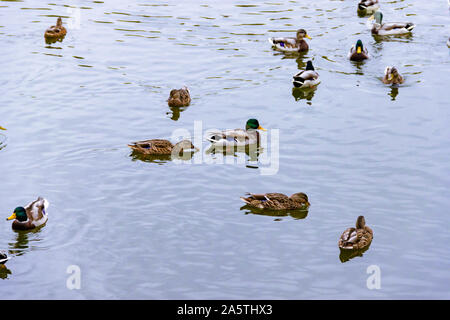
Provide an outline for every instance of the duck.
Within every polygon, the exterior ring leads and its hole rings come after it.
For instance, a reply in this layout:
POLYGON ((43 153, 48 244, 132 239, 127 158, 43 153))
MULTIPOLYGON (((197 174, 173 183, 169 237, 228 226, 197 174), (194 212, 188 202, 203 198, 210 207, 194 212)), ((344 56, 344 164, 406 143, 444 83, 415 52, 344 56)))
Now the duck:
POLYGON ((305 70, 300 71, 300 72, 293 76, 293 83, 294 87, 299 88, 304 88, 313 87, 319 84, 320 82, 319 75, 315 70, 312 61, 307 61, 307 64, 305 70))
POLYGON ((293 210, 306 209, 311 205, 308 201, 308 196, 302 192, 292 194, 289 198, 287 195, 280 193, 273 193, 257 194, 247 193, 248 197, 240 197, 241 200, 245 202, 248 206, 260 209, 273 210, 293 210))
POLYGON ((44 37, 48 40, 52 40, 61 38, 65 36, 67 32, 66 28, 63 26, 62 25, 62 21, 61 17, 58 17, 57 21, 56 26, 52 26, 45 31, 44 37))
POLYGON ((299 29, 296 34, 296 37, 281 37, 275 38, 273 37, 268 39, 271 44, 277 49, 288 52, 304 52, 308 51, 309 47, 307 43, 304 38, 312 39, 307 33, 306 29, 299 29))
POLYGON ((352 46, 348 54, 348 58, 353 61, 362 61, 369 58, 369 54, 366 48, 365 49, 361 40, 357 40, 356 44, 352 46))
POLYGON ((0 252, 0 265, 3 265, 4 264, 10 259, 5 252, 1 251, 0 252))
POLYGON ((191 150, 198 151, 199 149, 194 146, 191 141, 187 140, 183 140, 173 145, 169 140, 159 139, 149 139, 151 140, 146 140, 134 142, 128 145, 133 151, 141 154, 148 155, 169 155, 173 154, 177 155, 181 154, 186 151, 191 150))
POLYGON ((6 219, 9 220, 14 220, 12 224, 12 229, 19 230, 30 230, 36 228, 45 224, 48 219, 48 215, 46 211, 50 203, 45 199, 41 197, 36 198, 38 199, 29 204, 25 207, 17 207, 11 216, 6 219))
POLYGON ((404 82, 404 78, 401 76, 396 67, 392 66, 388 66, 385 70, 385 74, 382 80, 384 84, 401 84, 404 82))
POLYGON ((356 223, 356 228, 351 227, 345 230, 340 237, 338 244, 339 248, 345 250, 359 250, 367 248, 370 244, 373 238, 373 232, 371 228, 366 225, 364 216, 358 216, 356 223))
POLYGON ((168 102, 169 107, 182 107, 190 105, 191 99, 189 90, 186 86, 180 89, 173 89, 171 90, 169 99, 167 100, 168 102))
POLYGON ((358 10, 359 12, 363 12, 367 14, 371 13, 378 10, 379 8, 379 1, 377 0, 361 0, 358 4, 358 10))
POLYGON ((227 130, 219 132, 210 132, 206 140, 210 141, 214 146, 229 147, 237 147, 246 146, 254 144, 259 144, 260 138, 258 130, 268 131, 265 128, 261 127, 257 119, 249 119, 246 123, 246 129, 239 129, 227 130))
POLYGON ((397 22, 389 23, 382 23, 383 17, 383 13, 380 11, 376 11, 372 16, 368 18, 367 24, 371 30, 372 34, 381 36, 390 35, 401 35, 411 33, 415 26, 412 22, 402 23, 395 23, 397 22))

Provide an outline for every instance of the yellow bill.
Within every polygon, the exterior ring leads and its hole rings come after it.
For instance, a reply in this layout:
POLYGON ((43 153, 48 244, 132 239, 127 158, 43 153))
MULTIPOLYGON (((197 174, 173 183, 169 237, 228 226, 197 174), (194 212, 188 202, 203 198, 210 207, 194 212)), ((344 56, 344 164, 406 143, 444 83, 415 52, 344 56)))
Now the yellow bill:
POLYGON ((309 39, 313 39, 307 34, 304 36, 309 39))
POLYGON ((362 52, 361 47, 357 47, 357 53, 360 54, 362 52))
POLYGON ((7 129, 1 126, 0 125, 0 130, 7 130, 7 129))
POLYGON ((257 129, 265 131, 266 131, 268 130, 262 127, 260 125, 257 129))
POLYGON ((393 74, 390 74, 388 78, 389 80, 393 80, 394 76, 393 74))
POLYGON ((16 214, 14 213, 9 217, 8 216, 7 220, 11 220, 16 219, 16 214))
POLYGON ((375 19, 373 14, 372 16, 367 19, 370 20, 374 20, 375 19))

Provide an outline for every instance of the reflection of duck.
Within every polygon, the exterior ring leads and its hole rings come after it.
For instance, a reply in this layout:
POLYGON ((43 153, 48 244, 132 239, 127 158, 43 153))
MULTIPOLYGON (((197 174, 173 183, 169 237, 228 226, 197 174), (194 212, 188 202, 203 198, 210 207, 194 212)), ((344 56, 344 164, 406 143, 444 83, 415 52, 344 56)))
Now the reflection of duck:
POLYGON ((293 194, 289 197, 283 194, 279 193, 275 193, 257 194, 247 193, 248 197, 240 197, 240 199, 250 206, 261 209, 278 210, 295 210, 308 208, 310 206, 307 195, 301 192, 293 194))
POLYGON ((293 76, 293 83, 294 87, 299 88, 305 88, 317 86, 320 82, 319 75, 315 70, 313 66, 312 61, 307 61, 307 64, 305 70, 300 71, 300 72, 293 76))
POLYGON ((227 130, 219 132, 211 132, 206 139, 217 147, 223 146, 228 147, 235 147, 244 146, 252 144, 259 144, 260 138, 258 130, 268 131, 260 126, 258 119, 249 119, 246 123, 246 129, 237 129, 227 130))
POLYGON ((338 244, 341 249, 348 250, 358 250, 363 249, 369 246, 373 238, 373 233, 372 229, 365 224, 365 220, 364 216, 358 216, 356 223, 356 228, 351 227, 345 230, 342 234, 339 240, 338 244))
POLYGON ((303 52, 308 51, 309 47, 307 43, 304 39, 304 37, 311 39, 311 38, 304 29, 299 29, 296 34, 296 38, 292 37, 286 37, 268 38, 269 42, 276 48, 282 51, 291 52, 303 52))
POLYGON ((361 0, 358 4, 358 12, 362 13, 367 14, 371 13, 379 9, 379 5, 378 0, 361 0))
POLYGON ((354 61, 362 61, 369 58, 369 55, 367 49, 363 47, 363 44, 361 40, 357 40, 356 44, 352 46, 349 52, 347 57, 351 60, 354 61))
POLYGON ((401 84, 404 82, 404 78, 400 75, 396 67, 392 66, 388 66, 385 70, 385 74, 382 80, 384 84, 401 84))
POLYGON ((362 257, 364 252, 368 250, 370 246, 370 243, 368 246, 362 249, 358 250, 346 250, 340 249, 340 253, 339 258, 342 263, 346 262, 355 257, 362 257))
POLYGON ((172 112, 168 112, 165 114, 170 115, 171 113, 171 117, 170 118, 175 121, 177 121, 180 117, 181 112, 185 111, 188 108, 186 107, 169 107, 171 111, 172 112))
POLYGON ((128 145, 134 152, 139 153, 145 155, 178 155, 182 154, 187 151, 192 150, 198 151, 198 149, 193 145, 191 141, 185 140, 180 141, 174 145, 168 140, 160 139, 152 139, 150 140, 138 141, 128 145))
POLYGON ((277 218, 290 216, 294 219, 298 220, 306 218, 308 214, 308 208, 301 209, 297 210, 273 210, 261 209, 253 207, 249 205, 245 205, 240 208, 240 210, 246 210, 245 214, 249 214, 249 213, 257 215, 261 215, 275 217, 277 218))
MULTIPOLYGON (((299 101, 300 100, 305 99, 308 101, 311 101, 314 96, 315 92, 316 92, 317 88, 313 87, 314 88, 303 88, 305 89, 295 88, 296 87, 292 88, 292 94, 295 99, 295 101, 299 101)), ((308 104, 310 104, 312 103, 308 102, 308 104)))
POLYGON ((399 92, 398 87, 394 86, 393 87, 392 85, 391 90, 388 94, 390 97, 391 95, 391 100, 394 101, 395 101, 396 98, 399 92))
POLYGON ((412 22, 402 23, 396 23, 398 22, 390 23, 382 23, 383 16, 382 12, 378 11, 368 19, 367 23, 371 30, 372 34, 381 36, 388 35, 396 35, 407 34, 411 32, 415 26, 412 22))
POLYGON ((12 214, 7 220, 14 220, 12 224, 12 228, 16 230, 30 230, 45 224, 48 220, 48 216, 46 211, 50 203, 45 199, 39 196, 38 199, 32 202, 25 207, 17 207, 12 214))
POLYGON ((10 274, 12 273, 10 269, 7 268, 5 264, 0 264, 0 279, 7 279, 10 274))
POLYGON ((62 25, 62 21, 61 17, 58 17, 56 26, 52 26, 46 30, 44 36, 46 40, 50 41, 54 40, 61 39, 65 36, 67 32, 65 27, 63 26, 62 25))
POLYGON ((171 90, 169 100, 168 98, 168 103, 169 107, 184 107, 189 105, 191 101, 190 94, 190 93, 187 87, 184 87, 180 89, 175 89, 171 90))

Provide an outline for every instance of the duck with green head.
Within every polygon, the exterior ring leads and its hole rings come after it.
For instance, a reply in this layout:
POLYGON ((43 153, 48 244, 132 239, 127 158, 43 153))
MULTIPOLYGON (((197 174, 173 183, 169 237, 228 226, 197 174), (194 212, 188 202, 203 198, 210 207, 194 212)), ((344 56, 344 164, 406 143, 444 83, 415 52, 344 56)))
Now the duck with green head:
POLYGON ((16 230, 28 230, 33 229, 47 223, 48 217, 46 210, 49 206, 49 202, 45 199, 40 196, 38 199, 32 202, 25 207, 20 206, 16 208, 11 216, 6 219, 9 220, 13 220, 12 228, 16 230))
POLYGON ((260 136, 258 130, 268 131, 260 126, 258 119, 249 119, 246 123, 246 129, 239 129, 227 130, 219 132, 210 132, 207 138, 213 145, 218 146, 232 146, 236 147, 249 145, 252 144, 258 144, 260 140, 260 136))
POLYGON ((371 31, 373 35, 385 36, 386 35, 402 35, 411 33, 415 26, 413 23, 409 22, 405 23, 401 22, 386 23, 382 23, 383 18, 383 14, 381 11, 377 11, 367 20, 367 24, 371 31))
POLYGON ((359 62, 369 58, 369 55, 367 50, 363 45, 362 41, 359 38, 356 43, 350 50, 348 54, 348 58, 353 61, 357 61, 359 62))

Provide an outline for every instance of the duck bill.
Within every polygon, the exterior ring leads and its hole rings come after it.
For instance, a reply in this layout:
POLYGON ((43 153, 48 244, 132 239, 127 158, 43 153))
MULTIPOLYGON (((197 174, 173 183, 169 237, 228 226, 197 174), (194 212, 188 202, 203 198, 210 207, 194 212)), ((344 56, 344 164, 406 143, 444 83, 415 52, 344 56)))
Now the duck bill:
POLYGON ((357 53, 360 54, 362 52, 361 47, 357 47, 357 53))
POLYGON ((311 40, 312 39, 307 33, 305 36, 306 38, 311 40))
POLYGON ((7 129, 1 126, 0 125, 0 130, 7 130, 7 129))
POLYGON ((7 220, 11 220, 16 219, 16 215, 14 212, 11 216, 6 219, 7 220))
POLYGON ((268 130, 260 126, 256 129, 266 131, 268 130))
POLYGON ((393 80, 394 79, 394 75, 392 74, 390 74, 388 78, 388 80, 393 80))
POLYGON ((367 19, 370 20, 374 20, 375 19, 373 14, 372 16, 367 19))

